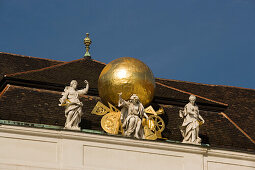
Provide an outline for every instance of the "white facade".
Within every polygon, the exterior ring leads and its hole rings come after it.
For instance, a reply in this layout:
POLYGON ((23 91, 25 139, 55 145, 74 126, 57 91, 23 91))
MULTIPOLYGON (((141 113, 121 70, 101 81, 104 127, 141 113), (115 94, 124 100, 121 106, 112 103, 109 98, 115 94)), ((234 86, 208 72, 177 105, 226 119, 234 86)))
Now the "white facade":
POLYGON ((208 148, 199 146, 152 141, 138 140, 127 138, 94 134, 61 130, 54 130, 4 125, 0 125, 0 170, 89 170, 255 170, 255 155, 246 153, 218 150, 208 148))

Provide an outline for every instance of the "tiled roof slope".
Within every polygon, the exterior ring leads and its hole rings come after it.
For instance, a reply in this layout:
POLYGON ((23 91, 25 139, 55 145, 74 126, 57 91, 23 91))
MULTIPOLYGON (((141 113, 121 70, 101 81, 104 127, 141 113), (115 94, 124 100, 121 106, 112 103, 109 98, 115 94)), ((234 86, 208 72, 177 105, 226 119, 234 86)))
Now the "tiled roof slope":
POLYGON ((190 93, 188 90, 186 91, 179 89, 163 84, 159 82, 156 82, 156 89, 154 101, 163 104, 168 104, 182 106, 186 105, 188 99, 191 94, 196 96, 197 97, 196 102, 200 107, 200 109, 214 111, 219 110, 223 111, 228 105, 228 104, 216 101, 209 98, 206 98, 195 93, 190 93))
MULTIPOLYGON (((40 89, 9 85, 1 96, 0 99, 0 119, 5 120, 9 120, 52 125, 64 126, 65 120, 64 111, 64 107, 58 107, 59 102, 58 100, 61 96, 61 92, 57 92, 48 90, 38 90, 40 89)), ((218 147, 238 150, 255 151, 255 145, 250 142, 242 133, 232 126, 232 124, 228 121, 214 112, 205 111, 201 111, 201 114, 204 118, 206 122, 201 128, 200 133, 204 143, 208 143, 213 147, 218 147)), ((167 105, 160 105, 165 109, 165 114, 161 115, 166 123, 166 128, 163 133, 163 137, 167 138, 174 141, 181 141, 182 139, 179 127, 181 125, 182 121, 179 116, 178 112, 182 107, 167 105)), ((84 114, 82 118, 81 127, 87 129, 103 131, 100 124, 102 116, 92 115, 91 112, 96 103, 101 98, 93 96, 85 95, 80 99, 84 104, 83 108, 84 114)), ((154 107, 159 107, 159 104, 153 103, 154 107)))
POLYGON ((235 87, 216 85, 208 85, 197 83, 163 79, 157 79, 157 81, 170 86, 184 90, 188 90, 189 92, 193 93, 212 99, 226 103, 229 105, 224 112, 253 139, 255 139, 255 102, 255 89, 250 89, 235 87))
MULTIPOLYGON (((203 143, 209 144, 212 147, 222 148, 236 150, 244 150, 248 151, 255 152, 255 145, 245 136, 228 121, 228 120, 217 114, 217 112, 204 111, 200 110, 200 113, 206 122, 200 127, 200 131, 199 133, 203 143)), ((182 141, 182 137, 179 128, 183 120, 179 116, 179 110, 184 108, 180 107, 168 105, 164 105, 163 107, 166 114, 161 116, 166 123, 166 128, 163 132, 163 136, 171 140, 182 141)))
MULTIPOLYGON (((20 72, 12 74, 8 74, 7 77, 25 80, 34 81, 45 82, 53 84, 67 85, 70 81, 74 79, 78 81, 79 87, 83 87, 83 82, 85 79, 89 81, 91 88, 97 89, 98 78, 102 70, 105 66, 105 64, 98 61, 87 58, 83 58, 69 62, 67 62, 52 66, 40 69, 23 72, 20 72)), ((163 97, 173 99, 182 100, 186 100, 190 94, 187 92, 179 92, 182 90, 175 89, 171 89, 167 88, 160 84, 157 84, 156 92, 155 96, 159 97, 163 97)), ((213 105, 218 105, 227 106, 227 104, 215 101, 198 96, 198 102, 205 103, 213 105)))
MULTIPOLYGON (((58 92, 49 90, 45 90, 34 88, 16 86, 12 85, 8 85, 1 95, 0 98, 0 120, 9 120, 26 122, 43 124, 52 125, 64 126, 65 120, 64 111, 64 107, 58 106, 59 102, 59 98, 61 98, 61 92, 58 92)), ((101 118, 102 117, 90 114, 93 108, 96 104, 99 99, 99 97, 84 95, 79 100, 84 103, 83 110, 84 114, 82 122, 82 128, 98 130, 102 130, 100 123, 101 118)))
POLYGON ((10 74, 18 72, 22 72, 32 70, 38 69, 54 65, 61 63, 64 63, 61 61, 52 60, 48 59, 45 59, 33 57, 20 55, 2 52, 0 52, 0 81, 5 74, 10 74))
POLYGON ((102 69, 104 68, 105 64, 96 61, 91 59, 86 58, 82 58, 82 59, 75 60, 70 62, 63 63, 56 65, 36 70, 12 74, 7 75, 7 77, 11 77, 15 78, 28 80, 33 81, 47 82, 57 84, 68 85, 71 81, 72 80, 76 80, 78 81, 79 87, 83 87, 84 85, 83 81, 87 79, 90 84, 90 88, 97 88, 97 81, 102 69))

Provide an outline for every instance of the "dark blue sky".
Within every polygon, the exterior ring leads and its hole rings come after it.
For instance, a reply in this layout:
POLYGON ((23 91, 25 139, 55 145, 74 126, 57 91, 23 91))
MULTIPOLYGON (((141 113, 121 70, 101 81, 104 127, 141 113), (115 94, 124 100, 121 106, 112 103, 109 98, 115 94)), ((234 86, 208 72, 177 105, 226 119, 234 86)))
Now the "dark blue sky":
POLYGON ((196 82, 201 83, 237 86, 255 89, 255 0, 159 0, 81 0, 0 0, 0 51, 65 61, 70 61, 83 57, 85 49, 82 41, 88 31, 93 42, 90 53, 94 59, 107 63, 119 57, 128 56, 137 58, 148 64, 156 77, 196 82))

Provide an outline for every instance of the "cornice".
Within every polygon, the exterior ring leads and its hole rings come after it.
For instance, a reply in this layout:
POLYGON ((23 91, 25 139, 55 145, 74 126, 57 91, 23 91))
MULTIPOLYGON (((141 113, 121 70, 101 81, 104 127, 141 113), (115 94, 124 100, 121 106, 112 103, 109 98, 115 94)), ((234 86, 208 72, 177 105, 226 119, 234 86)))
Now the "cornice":
POLYGON ((246 160, 255 161, 255 154, 233 151, 215 149, 207 146, 184 144, 176 142, 169 142, 153 141, 133 139, 119 136, 112 136, 104 134, 96 134, 84 132, 72 131, 61 129, 54 130, 52 129, 47 129, 37 128, 25 127, 6 125, 0 125, 0 132, 18 134, 23 135, 27 135, 43 137, 49 137, 59 139, 70 139, 90 142, 95 143, 109 144, 114 145, 127 146, 141 148, 146 148, 165 151, 171 151, 189 153, 196 154, 200 154, 206 156, 212 156, 226 158, 246 160))

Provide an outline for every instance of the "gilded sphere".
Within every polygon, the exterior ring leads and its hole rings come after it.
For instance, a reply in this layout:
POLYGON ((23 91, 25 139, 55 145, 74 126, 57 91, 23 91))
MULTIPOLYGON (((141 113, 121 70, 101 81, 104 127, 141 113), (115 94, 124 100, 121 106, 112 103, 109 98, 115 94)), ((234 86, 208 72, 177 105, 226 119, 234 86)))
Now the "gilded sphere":
POLYGON ((124 100, 128 100, 132 94, 136 94, 139 98, 141 103, 145 106, 149 104, 152 100, 154 96, 155 86, 155 79, 152 72, 148 66, 141 61, 137 59, 129 57, 121 57, 111 62, 105 66, 101 73, 99 77, 98 83, 98 87, 99 95, 104 103, 107 104, 108 102, 116 106, 118 105, 119 96, 118 93, 122 92, 122 97, 124 100))

